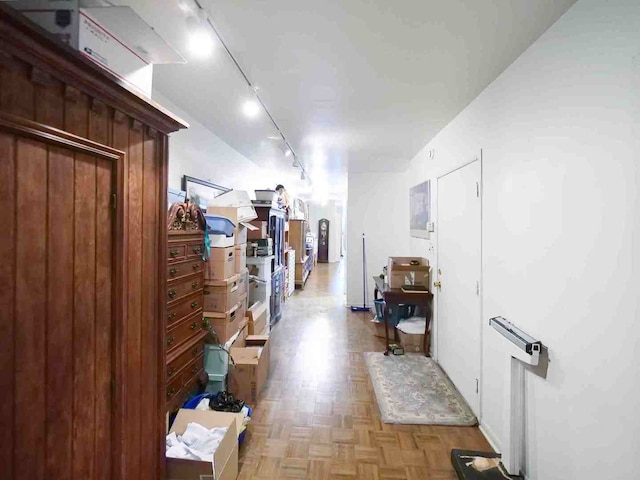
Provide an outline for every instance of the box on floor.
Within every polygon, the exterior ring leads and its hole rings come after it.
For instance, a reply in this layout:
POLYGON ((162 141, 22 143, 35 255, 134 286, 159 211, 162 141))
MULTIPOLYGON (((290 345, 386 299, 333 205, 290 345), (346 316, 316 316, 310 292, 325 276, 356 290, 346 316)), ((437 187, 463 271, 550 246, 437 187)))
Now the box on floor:
MULTIPOLYGON (((398 330, 398 335, 400 342, 406 353, 425 353, 424 344, 425 334, 408 334, 398 330)), ((430 340, 429 335, 427 335, 427 350, 429 347, 429 342, 430 340)))
POLYGON ((205 478, 219 480, 236 480, 238 473, 238 438, 242 425, 237 414, 221 412, 184 409, 180 409, 169 431, 180 435, 184 433, 189 423, 197 423, 209 429, 216 428, 224 428, 228 429, 213 455, 212 460, 206 461, 170 458, 166 459, 166 472, 165 479, 170 480, 200 480, 205 478))
POLYGON ((242 348, 232 348, 230 352, 235 364, 230 365, 229 374, 229 390, 236 398, 241 399, 250 404, 257 404, 260 394, 266 383, 268 375, 270 359, 269 344, 269 337, 260 335, 249 335, 245 340, 245 346, 242 348))

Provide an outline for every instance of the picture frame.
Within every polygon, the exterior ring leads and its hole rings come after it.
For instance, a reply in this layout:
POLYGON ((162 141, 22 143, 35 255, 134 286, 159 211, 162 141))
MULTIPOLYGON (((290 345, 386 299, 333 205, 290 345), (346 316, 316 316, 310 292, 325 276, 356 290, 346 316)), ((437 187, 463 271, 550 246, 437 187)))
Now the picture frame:
POLYGON ((412 237, 429 239, 428 223, 432 222, 431 207, 431 182, 428 180, 411 188, 409 193, 410 197, 410 234, 412 237))
POLYGON ((210 200, 224 193, 231 191, 231 189, 197 178, 185 175, 182 180, 182 188, 186 193, 186 198, 193 204, 197 204, 205 213, 208 204, 210 200))

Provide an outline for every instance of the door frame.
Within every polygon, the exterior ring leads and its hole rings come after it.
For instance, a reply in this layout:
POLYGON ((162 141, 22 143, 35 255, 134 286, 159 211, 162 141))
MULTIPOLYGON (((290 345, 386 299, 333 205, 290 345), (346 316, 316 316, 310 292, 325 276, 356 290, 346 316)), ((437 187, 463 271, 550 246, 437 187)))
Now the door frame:
POLYGON ((127 254, 127 242, 125 242, 127 230, 124 213, 127 209, 127 199, 125 187, 125 174, 128 162, 126 153, 103 144, 48 126, 0 111, 0 130, 48 144, 65 148, 84 154, 113 162, 112 178, 113 208, 114 212, 112 230, 112 306, 113 326, 112 335, 113 347, 112 366, 113 370, 111 427, 112 431, 111 441, 112 455, 111 461, 112 475, 122 475, 124 471, 124 456, 123 446, 119 440, 125 427, 126 375, 127 377, 125 344, 127 309, 127 273, 125 269, 127 254))
MULTIPOLYGON (((437 273, 439 266, 439 249, 440 243, 439 218, 439 189, 438 184, 441 179, 451 174, 476 162, 479 162, 480 170, 480 176, 478 186, 478 190, 480 205, 480 230, 479 234, 480 258, 479 286, 478 323, 479 339, 480 343, 479 348, 478 397, 478 422, 482 419, 483 358, 483 283, 484 279, 483 262, 483 182, 484 175, 483 166, 483 151, 481 148, 479 153, 471 160, 459 165, 436 177, 435 194, 436 199, 435 203, 436 211, 435 271, 431 277, 437 280, 437 273)), ((438 306, 439 298, 438 291, 434 288, 435 295, 434 310, 434 317, 435 321, 433 325, 435 360, 438 361, 439 347, 439 333, 438 329, 439 319, 439 310, 438 306)))

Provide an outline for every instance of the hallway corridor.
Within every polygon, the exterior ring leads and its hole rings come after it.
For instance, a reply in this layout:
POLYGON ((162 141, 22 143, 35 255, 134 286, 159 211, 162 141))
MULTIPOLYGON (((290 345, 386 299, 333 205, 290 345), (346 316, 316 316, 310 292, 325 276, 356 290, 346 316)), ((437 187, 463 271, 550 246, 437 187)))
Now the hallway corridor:
POLYGON ((381 424, 379 411, 362 352, 383 350, 383 341, 374 337, 369 325, 371 313, 352 313, 344 305, 344 262, 337 264, 319 264, 312 273, 305 289, 297 292, 286 303, 282 319, 271 334, 271 365, 269 379, 249 426, 247 438, 240 451, 240 480, 255 479, 397 479, 417 480, 456 479, 448 457, 452 448, 491 450, 477 427, 448 427, 381 424))

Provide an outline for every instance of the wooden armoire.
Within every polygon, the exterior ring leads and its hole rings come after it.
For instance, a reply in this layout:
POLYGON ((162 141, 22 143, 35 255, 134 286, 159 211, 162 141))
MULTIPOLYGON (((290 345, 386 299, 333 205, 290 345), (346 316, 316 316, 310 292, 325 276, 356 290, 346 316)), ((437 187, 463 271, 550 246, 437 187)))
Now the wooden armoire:
POLYGON ((165 354, 167 234, 167 184, 168 134, 188 125, 123 85, 120 81, 42 31, 0 1, 0 210, 3 219, 0 235, 0 457, 0 478, 17 480, 72 479, 154 479, 163 477, 165 410, 165 354))

